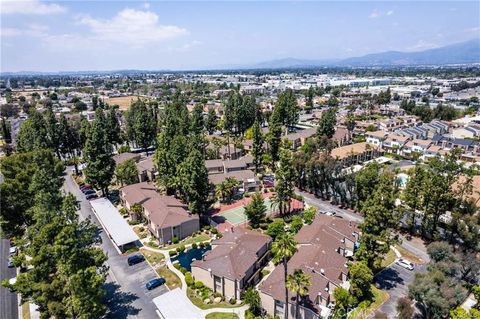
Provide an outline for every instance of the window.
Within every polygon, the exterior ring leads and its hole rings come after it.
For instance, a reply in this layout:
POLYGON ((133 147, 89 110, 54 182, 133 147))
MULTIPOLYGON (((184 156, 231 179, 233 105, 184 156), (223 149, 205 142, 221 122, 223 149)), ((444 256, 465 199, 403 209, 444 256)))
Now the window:
POLYGON ((277 316, 281 318, 284 318, 285 313, 284 306, 284 302, 277 300, 275 300, 275 316, 277 316))
POLYGON ((215 292, 223 293, 222 291, 222 287, 221 278, 216 276, 214 276, 214 286, 215 292))

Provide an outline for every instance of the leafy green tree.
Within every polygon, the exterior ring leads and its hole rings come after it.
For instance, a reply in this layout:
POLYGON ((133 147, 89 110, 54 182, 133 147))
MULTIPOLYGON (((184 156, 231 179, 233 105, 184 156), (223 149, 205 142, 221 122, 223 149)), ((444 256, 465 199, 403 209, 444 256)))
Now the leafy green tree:
POLYGON ((334 135, 335 131, 336 119, 336 109, 334 108, 330 108, 326 111, 322 112, 322 113, 317 130, 317 135, 320 139, 321 136, 326 136, 330 138, 334 135))
POLYGON ((211 189, 208 178, 208 172, 201 152, 197 149, 193 148, 188 156, 182 164, 180 164, 179 172, 181 184, 180 189, 182 196, 188 203, 191 210, 196 213, 201 214, 205 213, 207 211, 209 204, 208 197, 211 189))
POLYGON ((239 184, 238 180, 236 178, 232 177, 227 177, 226 179, 216 186, 216 194, 218 198, 222 201, 227 201, 225 202, 230 203, 233 199, 233 195, 234 197, 235 190, 239 184))
POLYGON ((260 168, 262 164, 262 160, 264 152, 263 146, 264 140, 260 125, 258 120, 255 120, 253 127, 253 142, 252 149, 253 163, 255 167, 255 172, 258 173, 259 169, 260 168))
POLYGON ((264 202, 264 200, 260 192, 256 192, 252 197, 252 201, 248 204, 245 207, 245 213, 249 220, 251 225, 255 228, 257 228, 261 222, 265 219, 266 215, 267 208, 264 202))
POLYGON ((126 116, 126 123, 127 135, 130 141, 142 148, 148 156, 148 148, 153 145, 155 141, 156 133, 156 125, 154 117, 152 110, 148 107, 144 101, 139 99, 133 102, 126 116))
POLYGON ((353 135, 353 132, 356 126, 355 116, 354 116, 352 112, 349 112, 346 117, 345 121, 345 125, 349 133, 350 139, 353 135))
POLYGON ((142 215, 143 211, 143 207, 138 203, 136 203, 131 206, 130 211, 133 220, 141 220, 143 219, 142 215))
POLYGON ((274 239, 284 234, 285 232, 285 225, 286 227, 284 220, 280 218, 276 218, 278 219, 274 219, 268 226, 267 230, 267 234, 273 238, 274 239))
POLYGON ((360 171, 355 175, 355 193, 357 200, 357 209, 362 210, 365 202, 373 193, 375 189, 376 185, 378 185, 380 173, 380 165, 376 162, 370 162, 360 171))
POLYGON ((285 293, 285 319, 288 319, 289 291, 287 284, 288 274, 288 261, 294 254, 297 250, 296 244, 297 244, 292 235, 287 233, 283 233, 275 238, 275 240, 272 245, 273 262, 277 264, 282 261, 284 269, 285 293))
POLYGON ((292 89, 288 89, 281 93, 280 93, 274 107, 273 114, 274 118, 280 119, 280 123, 288 127, 292 127, 297 124, 299 117, 299 110, 295 95, 292 89))
POLYGON ((137 171, 136 163, 134 159, 128 159, 122 163, 118 164, 115 169, 115 175, 118 181, 120 182, 121 186, 133 184, 138 182, 138 169, 137 171))
POLYGON ((290 225, 289 230, 293 233, 295 234, 298 233, 303 226, 303 219, 299 216, 293 216, 290 225))
POLYGON ((349 291, 344 288, 340 287, 336 287, 333 292, 333 295, 335 299, 335 306, 337 311, 341 311, 342 314, 345 314, 347 310, 348 309, 356 304, 357 302, 355 298, 349 291))
POLYGON ((253 287, 249 287, 243 294, 243 301, 249 305, 249 310, 255 315, 260 315, 261 303, 260 297, 258 291, 253 287))
POLYGON ((413 234, 415 227, 416 210, 419 210, 422 206, 423 200, 423 196, 427 195, 424 186, 424 182, 426 177, 425 170, 421 166, 417 164, 411 173, 406 185, 405 189, 402 194, 405 205, 407 205, 408 209, 407 217, 408 219, 408 224, 410 229, 410 233, 413 234))
POLYGON ((275 166, 274 163, 276 163, 279 159, 281 140, 282 128, 280 123, 276 120, 272 120, 269 125, 269 131, 267 135, 267 141, 269 148, 268 147, 269 154, 272 160, 272 168, 276 167, 275 166))
POLYGON ((60 144, 58 127, 58 123, 56 119, 55 115, 51 107, 47 107, 47 109, 44 116, 45 120, 46 130, 47 135, 46 138, 48 142, 48 147, 53 150, 56 154, 58 158, 61 158, 60 151, 60 144))
POLYGON ((87 117, 82 117, 80 123, 80 127, 78 131, 78 135, 81 148, 84 148, 86 143, 91 126, 90 122, 85 118, 87 117))
POLYGON ((371 285, 373 281, 373 273, 370 267, 364 262, 357 262, 349 265, 350 287, 350 291, 354 297, 358 300, 368 300, 372 298, 371 285))
POLYGON ((312 86, 307 90, 306 97, 306 102, 305 105, 307 106, 305 107, 310 109, 314 107, 313 99, 314 97, 314 90, 312 86))
POLYGON ((398 298, 396 309, 398 313, 398 318, 401 319, 412 319, 414 314, 414 309, 412 305, 412 301, 407 297, 403 297, 399 299, 398 298))
POLYGON ((390 173, 381 173, 379 181, 373 194, 365 201, 362 212, 364 216, 364 221, 359 225, 362 231, 362 235, 360 239, 360 247, 357 251, 357 257, 361 260, 365 261, 369 267, 373 267, 379 263, 382 258, 389 250, 391 245, 397 242, 396 236, 393 231, 398 227, 400 217, 395 202, 397 196, 397 192, 394 175, 390 173))
POLYGON ((29 152, 49 147, 50 143, 48 139, 46 123, 42 115, 38 112, 34 110, 30 114, 29 118, 23 122, 20 128, 17 138, 17 150, 20 152, 29 152))
POLYGON ((95 119, 93 122, 86 141, 83 153, 87 166, 85 170, 86 182, 101 190, 104 196, 108 190, 108 187, 113 176, 115 167, 115 163, 111 156, 112 152, 112 147, 109 140, 108 134, 106 131, 107 126, 105 117, 102 108, 97 108, 95 115, 95 119))
POLYGON ((304 210, 303 217, 304 222, 309 225, 313 223, 314 220, 317 213, 317 210, 312 206, 311 206, 304 210))
POLYGON ((6 143, 11 143, 11 130, 10 123, 7 124, 7 122, 4 117, 2 117, 1 128, 1 132, 3 139, 6 143))
POLYGON ((213 134, 215 131, 216 130, 218 121, 216 113, 214 109, 212 108, 208 109, 207 118, 205 122, 205 127, 206 131, 210 134, 213 134))
POLYGON ((299 319, 299 311, 300 301, 301 297, 303 297, 308 294, 308 286, 311 286, 310 275, 305 274, 301 269, 295 269, 293 274, 289 274, 286 281, 287 289, 296 294, 296 308, 295 317, 299 319))

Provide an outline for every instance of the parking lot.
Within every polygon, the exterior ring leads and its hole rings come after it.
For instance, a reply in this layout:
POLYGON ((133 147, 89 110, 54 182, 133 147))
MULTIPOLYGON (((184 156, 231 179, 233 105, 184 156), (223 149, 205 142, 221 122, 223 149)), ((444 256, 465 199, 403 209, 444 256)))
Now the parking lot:
POLYGON ((168 288, 165 286, 158 287, 150 291, 145 288, 145 284, 151 279, 158 276, 146 261, 132 266, 128 266, 127 261, 128 255, 120 255, 111 240, 101 227, 92 210, 89 202, 78 188, 70 176, 66 176, 64 186, 64 190, 70 192, 76 196, 80 204, 80 219, 88 218, 99 227, 100 234, 102 241, 101 247, 108 256, 107 264, 109 268, 106 286, 107 294, 107 303, 109 310, 107 314, 107 318, 157 318, 156 307, 153 303, 152 299, 166 292, 168 288))
POLYGON ((382 312, 387 314, 390 316, 397 313, 396 308, 398 299, 402 297, 408 296, 408 285, 412 283, 415 277, 415 273, 425 271, 425 265, 417 265, 413 271, 406 269, 395 263, 378 274, 375 278, 375 282, 378 288, 386 291, 389 295, 389 299, 378 309, 377 313, 382 312))

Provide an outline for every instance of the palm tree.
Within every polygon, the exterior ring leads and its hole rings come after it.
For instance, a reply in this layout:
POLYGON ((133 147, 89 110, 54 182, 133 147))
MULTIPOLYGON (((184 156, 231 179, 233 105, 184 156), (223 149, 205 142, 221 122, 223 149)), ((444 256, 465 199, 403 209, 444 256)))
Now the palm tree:
POLYGON ((288 299, 287 276, 287 262, 293 255, 297 251, 296 244, 297 244, 292 235, 288 233, 284 233, 276 238, 276 239, 272 245, 273 260, 275 264, 276 263, 283 262, 284 269, 285 291, 285 319, 288 319, 288 305, 289 297, 288 299))
POLYGON ((293 274, 288 275, 286 283, 286 287, 292 292, 296 293, 296 306, 295 317, 297 318, 299 317, 299 313, 300 297, 305 296, 308 292, 308 288, 311 284, 310 280, 310 276, 303 273, 302 269, 296 269, 293 274))

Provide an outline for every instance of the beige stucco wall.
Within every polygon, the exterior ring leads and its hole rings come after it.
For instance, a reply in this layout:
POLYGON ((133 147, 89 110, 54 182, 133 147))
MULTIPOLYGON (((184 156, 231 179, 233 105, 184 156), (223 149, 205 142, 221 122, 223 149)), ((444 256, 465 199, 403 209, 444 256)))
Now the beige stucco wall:
POLYGON ((213 291, 214 287, 214 282, 213 277, 208 270, 203 269, 192 265, 191 272, 193 277, 195 281, 200 281, 204 283, 204 285, 212 289, 213 291))
POLYGON ((274 315, 274 301, 273 297, 264 293, 260 291, 261 306, 266 310, 268 314, 274 315))
POLYGON ((227 298, 234 298, 239 299, 239 293, 236 291, 235 286, 235 281, 233 281, 227 278, 224 278, 224 296, 227 298))

